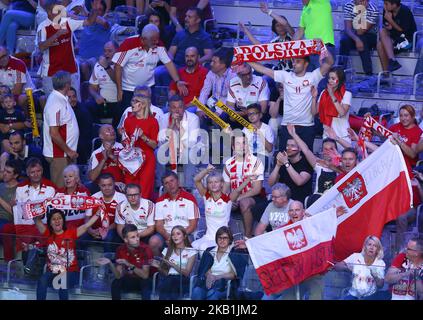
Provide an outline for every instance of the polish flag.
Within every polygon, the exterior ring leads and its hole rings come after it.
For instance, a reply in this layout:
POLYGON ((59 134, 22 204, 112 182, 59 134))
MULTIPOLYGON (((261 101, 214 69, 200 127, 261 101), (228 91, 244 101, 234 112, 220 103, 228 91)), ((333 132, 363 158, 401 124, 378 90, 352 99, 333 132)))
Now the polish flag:
POLYGON ((291 287, 314 275, 324 272, 330 266, 329 262, 333 260, 333 243, 336 232, 336 222, 337 218, 335 209, 332 208, 319 214, 253 238, 246 241, 247 247, 254 266, 266 294, 274 294, 291 287))
POLYGON ((412 204, 412 189, 405 161, 400 148, 388 140, 330 189, 306 211, 313 215, 333 206, 344 206, 348 212, 339 217, 338 222, 337 236, 335 242, 335 260, 339 262, 355 252, 360 252, 365 238, 370 235, 374 235, 380 238, 383 228, 386 223, 395 219, 409 210, 412 204))

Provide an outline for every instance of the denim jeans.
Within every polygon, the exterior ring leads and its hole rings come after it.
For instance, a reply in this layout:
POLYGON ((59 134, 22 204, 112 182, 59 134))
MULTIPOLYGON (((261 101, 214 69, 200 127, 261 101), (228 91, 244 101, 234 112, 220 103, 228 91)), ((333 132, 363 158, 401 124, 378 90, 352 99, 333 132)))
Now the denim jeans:
MULTIPOLYGON (((364 51, 358 51, 362 62, 363 71, 367 74, 372 74, 372 70, 371 51, 376 47, 377 39, 377 35, 374 33, 366 33, 358 36, 364 45, 364 51)), ((340 49, 339 54, 342 56, 348 56, 351 50, 356 49, 355 41, 346 34, 344 33, 341 39, 340 44, 340 49)))
POLYGON ((132 291, 141 292, 142 300, 150 300, 151 288, 151 279, 143 279, 138 277, 124 276, 122 278, 113 280, 111 287, 112 300, 121 300, 121 295, 122 291, 132 291))
POLYGON ((226 291, 220 291, 213 288, 209 289, 208 289, 201 287, 195 287, 193 290, 191 299, 194 300, 220 300, 224 299, 226 295, 226 291))
POLYGON ((16 33, 19 27, 25 27, 27 28, 33 25, 35 20, 35 14, 27 12, 18 10, 8 10, 3 17, 1 21, 0 28, 0 45, 4 45, 6 40, 6 46, 10 53, 13 54, 15 50, 16 42, 16 33))
MULTIPOLYGON (((53 281, 57 274, 48 271, 42 275, 38 281, 37 286, 36 295, 38 300, 46 300, 47 292, 48 287, 52 287, 53 281)), ((58 289, 59 300, 68 300, 69 298, 68 294, 68 290, 77 284, 79 279, 79 272, 67 272, 66 274, 67 278, 66 287, 65 289, 58 289)))
MULTIPOLYGON (((176 300, 184 298, 180 296, 181 279, 181 275, 170 275, 166 276, 159 276, 159 300, 176 300)), ((189 290, 189 283, 190 279, 188 277, 182 276, 182 294, 186 294, 189 290)))

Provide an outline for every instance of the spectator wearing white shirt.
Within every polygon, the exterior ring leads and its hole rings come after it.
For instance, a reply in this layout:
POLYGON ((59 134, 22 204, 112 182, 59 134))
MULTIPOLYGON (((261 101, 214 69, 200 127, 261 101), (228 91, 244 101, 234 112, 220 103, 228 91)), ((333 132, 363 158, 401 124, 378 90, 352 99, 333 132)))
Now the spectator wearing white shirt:
POLYGON ((120 119, 119 114, 120 108, 117 99, 117 89, 115 81, 114 65, 112 59, 119 46, 115 41, 109 41, 104 46, 104 55, 99 57, 98 61, 94 66, 89 82, 89 91, 95 102, 91 109, 91 113, 97 118, 105 117, 109 117, 113 118, 113 125, 115 128, 120 119))
POLYGON ((132 98, 135 87, 139 85, 146 85, 151 87, 155 84, 154 75, 154 71, 159 61, 164 64, 172 78, 177 84, 178 90, 184 94, 188 91, 184 82, 180 80, 177 70, 175 66, 168 56, 164 47, 158 47, 160 32, 158 27, 153 24, 149 24, 144 27, 140 36, 134 36, 126 39, 121 45, 112 60, 115 64, 115 70, 117 90, 117 100, 121 102, 121 109, 120 114, 122 114, 124 109, 129 106, 132 98))
POLYGON ((310 62, 310 55, 303 58, 297 58, 293 59, 293 72, 287 72, 283 70, 273 70, 258 63, 253 62, 249 63, 255 70, 272 78, 277 82, 283 83, 284 89, 284 111, 281 130, 281 136, 279 150, 285 150, 287 141, 289 137, 287 129, 287 124, 294 124, 297 129, 297 133, 307 145, 312 151, 315 134, 314 125, 314 116, 317 112, 317 108, 312 108, 313 103, 312 94, 313 87, 317 88, 318 84, 328 72, 334 62, 331 53, 327 50, 327 57, 320 61, 321 67, 311 72, 306 72, 307 68, 310 62))
POLYGON ((59 187, 64 187, 63 175, 62 174, 65 167, 72 162, 75 162, 78 157, 77 148, 79 136, 79 129, 77 120, 74 111, 70 104, 66 95, 71 86, 71 76, 69 72, 59 71, 52 77, 53 87, 54 89, 47 100, 43 115, 43 154, 50 165, 50 176, 52 181, 59 187))

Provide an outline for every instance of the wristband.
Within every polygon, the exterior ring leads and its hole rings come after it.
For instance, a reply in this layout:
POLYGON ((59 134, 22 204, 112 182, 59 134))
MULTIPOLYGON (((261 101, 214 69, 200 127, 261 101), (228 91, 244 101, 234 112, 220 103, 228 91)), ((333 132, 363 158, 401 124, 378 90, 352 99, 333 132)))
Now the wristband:
POLYGON ((268 12, 268 14, 270 17, 273 12, 273 10, 271 8, 268 12))

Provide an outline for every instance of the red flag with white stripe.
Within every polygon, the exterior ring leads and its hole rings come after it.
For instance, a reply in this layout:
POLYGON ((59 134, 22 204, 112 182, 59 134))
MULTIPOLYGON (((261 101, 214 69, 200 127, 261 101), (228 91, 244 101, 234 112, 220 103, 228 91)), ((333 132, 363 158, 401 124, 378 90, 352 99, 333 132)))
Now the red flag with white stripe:
POLYGON ((336 210, 332 208, 321 213, 265 234, 247 240, 246 244, 255 269, 266 294, 274 294, 298 284, 310 277, 325 271, 330 265, 329 261, 333 261, 333 241, 336 233, 337 221, 336 210))
POLYGON ((388 140, 331 188, 306 211, 311 214, 316 214, 334 205, 346 207, 347 213, 339 217, 337 235, 335 242, 335 261, 341 261, 354 252, 360 252, 363 242, 368 235, 374 235, 380 238, 384 225, 388 222, 393 220, 410 209, 412 202, 412 192, 410 180, 404 158, 399 147, 388 140))

